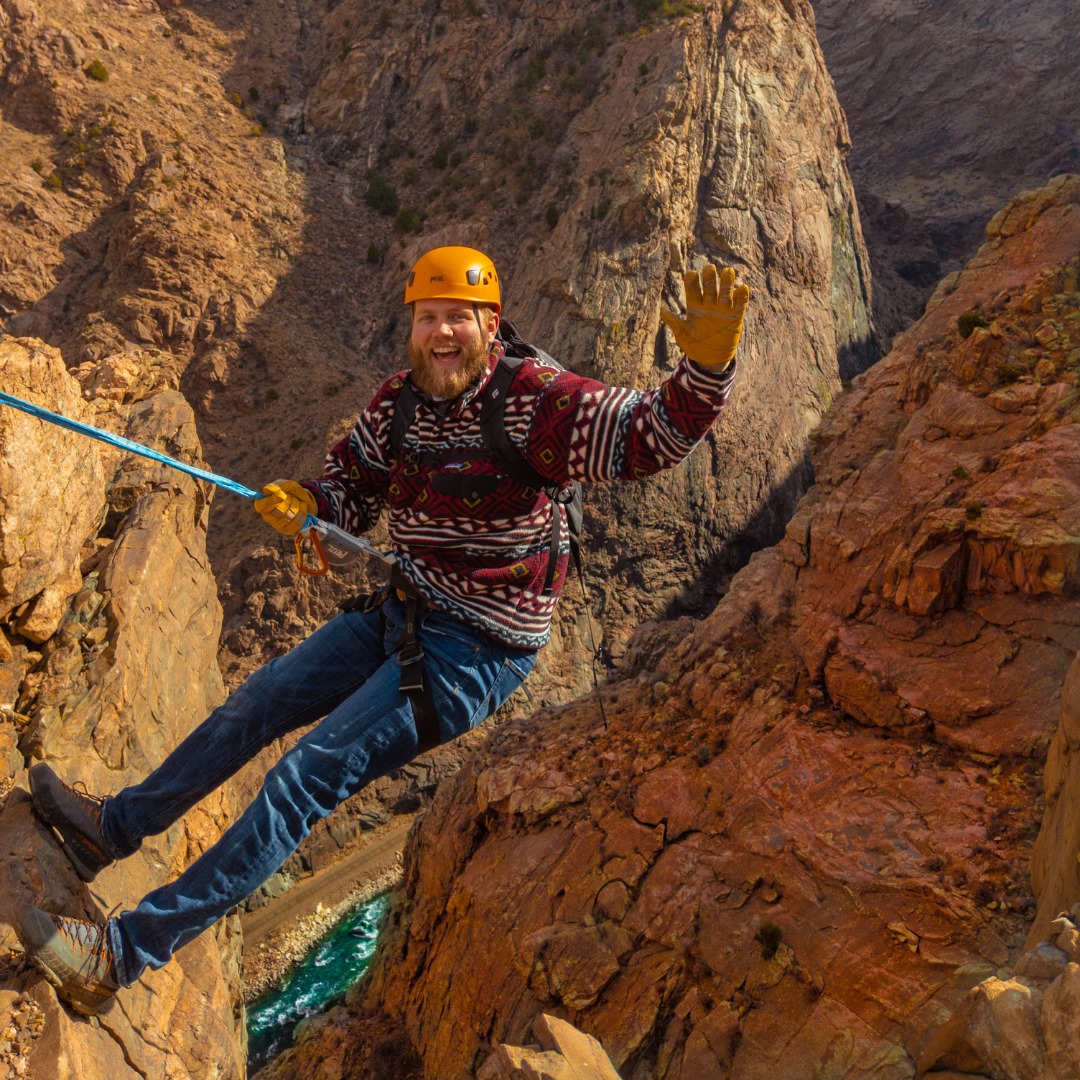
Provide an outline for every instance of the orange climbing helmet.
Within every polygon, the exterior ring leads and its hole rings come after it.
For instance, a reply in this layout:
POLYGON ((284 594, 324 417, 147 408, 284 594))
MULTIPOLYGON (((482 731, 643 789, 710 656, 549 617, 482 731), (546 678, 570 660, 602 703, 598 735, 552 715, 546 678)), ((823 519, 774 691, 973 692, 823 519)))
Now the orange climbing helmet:
POLYGON ((430 250, 418 259, 408 277, 405 290, 405 304, 424 299, 456 299, 489 305, 497 312, 501 312, 501 297, 498 277, 492 259, 475 249, 458 246, 447 246, 430 250))

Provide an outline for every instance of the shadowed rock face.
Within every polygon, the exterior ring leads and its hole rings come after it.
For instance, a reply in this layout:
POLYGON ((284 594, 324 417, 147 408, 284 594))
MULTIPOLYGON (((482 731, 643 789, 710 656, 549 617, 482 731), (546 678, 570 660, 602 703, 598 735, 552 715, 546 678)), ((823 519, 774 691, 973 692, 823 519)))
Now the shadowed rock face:
POLYGON ((919 315, 940 278, 959 267, 980 245, 984 223, 1018 191, 1041 186, 1056 173, 1080 171, 1080 128, 1074 103, 1080 99, 1080 73, 1074 60, 1080 44, 1080 26, 1070 5, 1056 0, 1034 0, 1021 8, 996 0, 979 0, 951 6, 926 0, 813 0, 819 40, 852 131, 851 169, 870 255, 874 284, 874 322, 885 347, 919 315))
MULTIPOLYGON (((978 257, 938 290, 927 314, 829 414, 815 448, 816 485, 801 503, 784 542, 754 557, 710 618, 643 629, 630 647, 626 675, 603 693, 606 730, 595 698, 503 726, 442 790, 411 838, 404 886, 368 990, 354 994, 352 1012, 380 1010, 406 1033, 427 1077, 470 1077, 493 1043, 521 1043, 539 1012, 554 1012, 598 1038, 623 1077, 801 1078, 819 1067, 836 1077, 908 1078, 928 1034, 977 982, 1018 957, 1035 906, 1025 872, 1041 815, 1040 764, 1062 709, 1061 684, 1080 643, 1077 361, 1080 350, 1080 179, 1071 177, 1016 201, 994 218, 978 257)), ((315 1068, 323 1051, 314 1033, 271 1076, 315 1068)), ((328 1045, 341 1045, 348 1008, 329 1023, 328 1045)))
MULTIPOLYGON (((130 907, 153 887, 179 872, 221 833, 230 820, 231 800, 214 795, 167 833, 147 841, 137 855, 101 873, 90 890, 81 883, 50 833, 33 817, 27 792, 25 766, 44 757, 69 781, 83 781, 89 791, 105 795, 142 778, 223 696, 215 658, 221 615, 205 550, 206 494, 193 480, 5 408, 0 410, 6 602, 7 626, 0 634, 0 746, 4 800, 0 816, 0 933, 7 948, 0 976, 0 1009, 23 1023, 28 1036, 17 1052, 32 1076, 111 1080, 129 1076, 216 1077, 242 1074, 244 1033, 237 1025, 239 938, 230 920, 181 951, 174 965, 145 975, 95 1026, 73 1017, 19 952, 10 928, 21 904, 32 903, 58 913, 101 920, 103 907, 130 907)), ((176 371, 162 355, 151 351, 111 357, 68 374, 57 351, 33 339, 0 339, 0 388, 187 460, 200 460, 191 410, 178 392, 176 371)))

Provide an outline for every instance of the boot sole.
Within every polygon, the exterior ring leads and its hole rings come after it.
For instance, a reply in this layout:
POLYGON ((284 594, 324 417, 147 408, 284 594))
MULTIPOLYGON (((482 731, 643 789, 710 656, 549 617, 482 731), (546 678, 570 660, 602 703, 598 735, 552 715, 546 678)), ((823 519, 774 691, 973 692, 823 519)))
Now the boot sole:
POLYGON ((99 1006, 93 1007, 69 996, 65 990, 63 980, 54 973, 49 966, 32 952, 26 953, 34 966, 45 979, 53 988, 58 998, 74 1011, 85 1017, 94 1017, 107 1010, 112 1005, 112 997, 104 998, 99 1006))

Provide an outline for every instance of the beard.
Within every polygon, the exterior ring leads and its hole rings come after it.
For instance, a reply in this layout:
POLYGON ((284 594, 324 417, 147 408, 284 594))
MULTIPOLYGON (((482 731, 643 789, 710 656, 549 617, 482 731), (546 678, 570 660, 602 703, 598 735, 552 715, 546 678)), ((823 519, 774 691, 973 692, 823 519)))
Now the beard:
POLYGON ((455 398, 477 382, 489 366, 489 347, 482 342, 461 346, 462 352, 461 361, 454 370, 447 372, 438 370, 424 350, 417 347, 410 342, 409 349, 412 380, 419 389, 430 396, 445 399, 455 398))

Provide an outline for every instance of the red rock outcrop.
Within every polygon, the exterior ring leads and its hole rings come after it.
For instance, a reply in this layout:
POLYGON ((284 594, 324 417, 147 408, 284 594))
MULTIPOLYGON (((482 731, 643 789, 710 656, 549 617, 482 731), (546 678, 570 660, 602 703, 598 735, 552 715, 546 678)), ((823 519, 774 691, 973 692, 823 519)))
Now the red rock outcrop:
POLYGON ((538 1047, 513 1047, 502 1045, 487 1060, 478 1076, 478 1080, 515 1080, 522 1077, 531 1080, 618 1080, 618 1075, 596 1040, 578 1031, 564 1021, 545 1014, 538 1017, 534 1025, 534 1033, 538 1040, 538 1047))
POLYGON ((1037 916, 1028 938, 1028 944, 1033 945, 1046 937, 1055 918, 1061 913, 1070 909, 1080 895, 1080 804, 1080 759, 1080 659, 1070 666, 1062 691, 1060 721, 1048 753, 1044 778, 1046 809, 1035 847, 1031 870, 1032 882, 1039 898, 1037 916))
POLYGON ((1047 937, 1025 952, 1006 979, 992 976, 975 986, 943 1024, 936 1029, 918 1056, 918 1076, 948 1080, 960 1074, 1004 1080, 1073 1080, 1080 1060, 1080 1040, 1075 1019, 1080 991, 1080 905, 1074 904, 1069 912, 1064 912, 1047 927, 1047 937))
MULTIPOLYGON (((406 1033, 428 1077, 471 1077, 494 1043, 521 1043, 538 1012, 557 1014, 597 1037, 626 1080, 675 1077, 800 1078, 822 1068, 835 1077, 909 1078, 921 1044, 975 984, 1018 957, 1035 908, 1025 871, 1041 816, 1040 764, 1059 717, 1062 681, 1080 643, 1080 607, 1076 602, 1080 429, 1076 384, 1080 340, 1080 177, 1064 177, 1013 202, 989 224, 987 243, 967 268, 939 289, 926 315, 827 417, 814 451, 817 478, 780 545, 754 556, 710 618, 667 623, 637 636, 620 680, 597 698, 507 724, 444 785, 410 840, 405 881, 367 992, 352 999, 355 1012, 379 1008, 406 1033)), ((320 1041, 311 1031, 272 1076, 315 1065, 320 1041)))
MULTIPOLYGON (((170 967, 146 974, 97 1024, 83 1023, 59 1005, 52 990, 16 948, 10 925, 19 904, 33 902, 55 912, 101 919, 100 905, 129 906, 196 857, 228 824, 232 804, 224 794, 210 798, 164 835, 148 840, 136 856, 102 873, 89 891, 30 809, 24 768, 36 759, 48 759, 66 777, 106 794, 143 777, 221 698, 223 689, 215 658, 221 613, 205 549, 207 497, 196 481, 0 406, 0 464, 3 498, 4 629, 0 633, 0 779, 5 797, 0 815, 0 930, 4 949, 0 992, 5 1029, 27 1036, 5 1046, 4 1060, 21 1075, 89 1080, 139 1076, 218 1077, 243 1076, 245 1036, 239 1024, 239 935, 232 919, 184 949, 170 967)), ((32 339, 0 338, 0 388, 194 462, 200 457, 191 410, 177 390, 177 373, 165 357, 153 352, 108 358, 68 374, 57 351, 32 339)))

